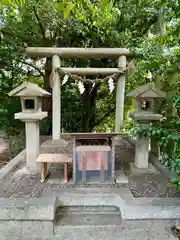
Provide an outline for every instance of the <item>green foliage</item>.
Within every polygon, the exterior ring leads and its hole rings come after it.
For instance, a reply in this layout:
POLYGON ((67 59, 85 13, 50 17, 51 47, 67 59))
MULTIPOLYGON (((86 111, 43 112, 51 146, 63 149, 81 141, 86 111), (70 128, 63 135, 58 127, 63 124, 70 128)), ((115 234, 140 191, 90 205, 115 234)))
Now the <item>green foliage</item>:
POLYGON ((180 179, 175 179, 171 181, 171 183, 177 185, 177 189, 179 193, 180 191, 180 179))
MULTIPOLYGON (((166 92, 168 97, 166 103, 157 104, 157 111, 163 109, 167 120, 167 125, 174 124, 172 116, 177 115, 172 96, 180 96, 179 75, 180 52, 179 49, 179 19, 180 7, 175 0, 163 2, 159 0, 144 0, 140 1, 134 0, 123 1, 100 0, 95 1, 81 0, 59 0, 52 1, 44 0, 18 0, 20 1, 1 0, 0 17, 0 30, 1 34, 0 43, 0 91, 1 97, 0 102, 2 111, 0 118, 0 123, 1 127, 14 133, 19 132, 22 128, 22 122, 14 120, 14 113, 20 110, 20 105, 19 100, 7 98, 7 93, 13 88, 20 84, 24 79, 37 82, 51 92, 49 84, 49 76, 51 72, 51 62, 49 59, 39 64, 39 59, 35 58, 29 59, 24 53, 25 47, 30 46, 36 47, 41 46, 50 47, 55 45, 61 47, 128 47, 135 53, 135 57, 136 72, 127 79, 126 84, 126 92, 130 91, 138 86, 147 82, 147 74, 149 70, 152 72, 154 80, 157 86, 166 92), (165 35, 157 34, 157 22, 164 28, 165 35), (164 27, 163 22, 159 20, 160 13, 163 5, 164 11, 164 27)), ((69 79, 67 83, 62 88, 62 128, 66 131, 112 131, 114 127, 115 105, 115 94, 116 90, 110 94, 106 83, 94 85, 96 86, 86 84, 86 92, 81 96, 78 91, 73 79, 69 79)), ((62 66, 96 67, 117 67, 117 61, 109 61, 105 60, 99 61, 90 60, 86 61, 81 60, 62 60, 62 66)), ((125 131, 133 135, 137 127, 135 123, 125 117, 125 131)), ((51 110, 46 105, 46 109, 49 113, 49 118, 44 122, 43 127, 48 133, 51 125, 51 110)), ((166 137, 165 132, 167 129, 169 135, 169 128, 163 125, 163 131, 156 129, 154 135, 163 134, 165 143, 166 137)), ((125 98, 125 116, 132 106, 129 99, 125 98)), ((176 141, 177 136, 173 136, 171 140, 176 141)), ((165 144, 163 142, 162 149, 165 144)))
MULTIPOLYGON (((168 120, 168 118, 160 123, 152 124, 150 128, 148 129, 143 129, 145 130, 139 129, 138 132, 139 136, 143 136, 148 137, 154 140, 160 147, 161 157, 161 161, 166 167, 180 175, 180 96, 174 98, 174 105, 176 112, 176 113, 171 120, 168 120)), ((172 183, 177 185, 178 189, 179 192, 180 190, 180 179, 175 179, 177 180, 172 180, 172 183)))
MULTIPOLYGON (((180 171, 179 165, 180 157, 180 135, 179 131, 180 127, 180 115, 178 111, 177 113, 177 114, 172 120, 168 121, 168 119, 165 120, 159 123, 152 124, 150 128, 146 129, 140 129, 136 132, 138 133, 140 137, 143 136, 151 138, 160 146, 162 157, 161 162, 162 160, 163 164, 172 170, 177 172, 179 175, 180 171)), ((175 102, 175 106, 177 110, 179 109, 179 103, 180 105, 179 97, 177 97, 174 102, 175 102)))

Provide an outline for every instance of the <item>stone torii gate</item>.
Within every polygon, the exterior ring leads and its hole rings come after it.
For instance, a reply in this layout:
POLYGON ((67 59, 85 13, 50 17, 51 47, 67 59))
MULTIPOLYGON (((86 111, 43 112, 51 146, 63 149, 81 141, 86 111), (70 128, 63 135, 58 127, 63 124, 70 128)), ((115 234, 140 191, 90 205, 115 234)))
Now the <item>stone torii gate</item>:
POLYGON ((60 139, 61 127, 61 82, 60 77, 59 70, 66 73, 80 75, 103 75, 118 74, 117 86, 116 99, 116 104, 115 127, 115 132, 119 132, 123 126, 124 110, 124 104, 125 82, 125 73, 127 68, 127 64, 126 57, 131 54, 128 49, 124 48, 68 48, 46 47, 27 47, 26 52, 29 56, 38 57, 52 57, 52 71, 54 75, 53 79, 52 94, 52 137, 54 141, 60 139), (72 58, 95 59, 118 59, 118 64, 117 68, 65 68, 61 67, 61 58, 72 58))

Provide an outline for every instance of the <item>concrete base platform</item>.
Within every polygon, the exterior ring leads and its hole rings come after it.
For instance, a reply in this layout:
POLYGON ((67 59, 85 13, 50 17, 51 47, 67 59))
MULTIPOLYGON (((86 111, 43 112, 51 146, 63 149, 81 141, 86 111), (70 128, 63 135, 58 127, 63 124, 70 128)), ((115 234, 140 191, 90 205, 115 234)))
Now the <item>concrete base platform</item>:
POLYGON ((174 202, 168 201, 165 206, 163 203, 163 199, 158 201, 152 202, 151 203, 152 199, 148 200, 149 204, 145 204, 147 199, 136 200, 135 198, 135 203, 133 203, 133 198, 131 193, 129 189, 125 187, 126 188, 113 188, 115 189, 110 188, 102 189, 83 188, 67 189, 69 188, 63 189, 48 189, 43 193, 44 197, 55 196, 57 197, 56 207, 67 206, 71 207, 74 206, 105 206, 113 206, 118 208, 121 213, 122 219, 126 220, 145 219, 180 219, 180 204, 173 205, 174 202))
POLYGON ((0 231, 2 240, 11 239, 15 240, 26 239, 41 239, 45 239, 49 236, 53 240, 56 236, 63 240, 78 239, 87 239, 128 240, 132 239, 137 240, 172 239, 174 239, 170 231, 170 226, 180 224, 180 205, 177 203, 174 207, 173 202, 166 200, 165 204, 159 199, 153 203, 150 199, 146 205, 146 199, 139 200, 135 203, 131 202, 128 203, 126 197, 130 198, 129 188, 113 189, 104 188, 102 193, 99 189, 53 189, 56 191, 53 194, 52 189, 46 193, 50 194, 50 198, 12 200, 0 199, 0 231), (22 235, 24 238, 17 238, 22 235), (57 197, 51 197, 56 194, 57 197), (64 213, 61 209, 65 209, 64 213), (58 207, 60 211, 58 213, 58 207))
MULTIPOLYGON (((47 183, 50 184, 64 184, 63 166, 61 165, 57 166, 56 166, 55 170, 51 170, 50 174, 47 179, 47 183)), ((124 173, 124 171, 122 170, 116 170, 115 175, 115 179, 117 184, 121 184, 126 185, 128 184, 128 179, 124 173)), ((112 180, 101 182, 99 178, 96 179, 95 177, 91 179, 86 181, 87 184, 104 184, 102 185, 110 184, 114 184, 116 183, 112 180)), ((69 178, 67 184, 69 185, 73 185, 74 183, 72 178, 69 178)), ((84 182, 80 181, 76 184, 81 184, 84 182)))
POLYGON ((148 168, 137 168, 134 163, 129 163, 130 167, 130 171, 132 175, 147 174, 159 174, 159 171, 150 163, 148 164, 148 168))

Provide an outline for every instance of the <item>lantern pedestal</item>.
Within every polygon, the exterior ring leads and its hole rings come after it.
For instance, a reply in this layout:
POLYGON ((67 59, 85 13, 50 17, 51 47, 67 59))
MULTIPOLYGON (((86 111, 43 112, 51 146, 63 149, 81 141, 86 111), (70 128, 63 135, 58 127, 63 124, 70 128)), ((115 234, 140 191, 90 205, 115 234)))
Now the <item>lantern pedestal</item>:
POLYGON ((24 122, 25 122, 26 134, 26 155, 27 167, 33 168, 36 172, 39 168, 36 164, 36 158, 38 157, 39 153, 39 143, 40 145, 39 136, 39 122, 43 119, 48 116, 47 112, 43 112, 42 109, 42 98, 50 96, 51 94, 37 85, 37 84, 29 82, 24 82, 24 83, 20 85, 7 94, 10 96, 15 96, 15 97, 19 96, 21 101, 22 112, 16 113, 15 114, 15 119, 18 119, 24 122))
POLYGON ((135 166, 138 168, 148 168, 149 149, 149 138, 141 137, 137 137, 136 143, 135 156, 135 166))
MULTIPOLYGON (((141 86, 128 94, 127 96, 135 98, 134 99, 134 101, 135 111, 130 113, 130 117, 140 124, 140 128, 142 131, 150 128, 150 123, 151 123, 155 121, 159 121, 161 119, 161 115, 156 113, 155 111, 155 107, 154 107, 157 99, 161 99, 166 97, 166 94, 160 90, 156 88, 154 83, 152 83, 141 86)), ((150 141, 149 137, 139 136, 137 134, 136 139, 135 159, 135 163, 130 163, 130 168, 132 173, 142 173, 142 172, 146 173, 153 172, 151 173, 157 172, 155 168, 150 164, 148 163, 149 157, 150 141)))
POLYGON ((39 168, 37 165, 36 160, 39 154, 39 150, 40 146, 39 147, 40 142, 39 135, 40 137, 39 130, 39 125, 40 121, 48 115, 47 112, 31 113, 25 113, 21 112, 15 114, 15 119, 18 119, 24 122, 25 122, 26 134, 26 158, 27 166, 35 168, 37 170, 39 170, 39 168))

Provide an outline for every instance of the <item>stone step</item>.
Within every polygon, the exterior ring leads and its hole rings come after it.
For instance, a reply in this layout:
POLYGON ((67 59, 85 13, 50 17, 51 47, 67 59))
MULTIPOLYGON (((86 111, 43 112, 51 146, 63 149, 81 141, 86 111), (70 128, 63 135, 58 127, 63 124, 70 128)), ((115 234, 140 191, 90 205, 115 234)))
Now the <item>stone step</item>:
POLYGON ((115 206, 84 206, 80 205, 82 206, 62 206, 56 209, 56 219, 54 229, 54 233, 58 235, 59 234, 61 233, 63 227, 66 228, 69 226, 73 227, 75 229, 90 227, 105 226, 111 226, 115 227, 120 225, 122 220, 121 214, 119 210, 120 209, 115 206))
POLYGON ((58 229, 61 229, 62 226, 72 226, 76 228, 78 228, 84 226, 102 226, 106 225, 117 226, 121 224, 121 217, 120 213, 116 212, 109 213, 97 212, 69 212, 63 215, 61 214, 59 214, 57 216, 55 227, 55 231, 56 235, 58 233, 58 229))
POLYGON ((88 214, 95 213, 120 213, 120 211, 118 207, 114 206, 105 206, 107 205, 101 206, 88 206, 80 205, 78 206, 64 206, 58 207, 58 208, 56 212, 58 215, 62 215, 72 213, 72 214, 77 213, 90 213, 88 214))

